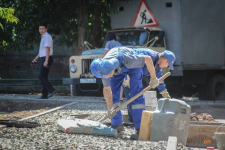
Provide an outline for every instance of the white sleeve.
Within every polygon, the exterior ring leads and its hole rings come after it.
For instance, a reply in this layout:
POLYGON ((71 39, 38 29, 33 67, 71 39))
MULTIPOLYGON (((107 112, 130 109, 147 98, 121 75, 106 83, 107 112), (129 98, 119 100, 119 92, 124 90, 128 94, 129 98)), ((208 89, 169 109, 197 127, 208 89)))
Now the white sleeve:
POLYGON ((44 40, 44 47, 51 47, 51 43, 52 39, 51 36, 47 36, 44 40))

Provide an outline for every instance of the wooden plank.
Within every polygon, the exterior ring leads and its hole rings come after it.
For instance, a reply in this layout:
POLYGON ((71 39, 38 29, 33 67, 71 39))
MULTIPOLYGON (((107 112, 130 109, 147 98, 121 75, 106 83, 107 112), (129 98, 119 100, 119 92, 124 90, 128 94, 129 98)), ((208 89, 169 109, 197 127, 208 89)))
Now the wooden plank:
POLYGON ((139 135, 139 139, 137 140, 144 141, 150 141, 151 124, 151 120, 153 113, 153 111, 143 111, 142 114, 141 125, 139 135))
POLYGON ((177 137, 169 136, 167 144, 167 149, 165 150, 177 150, 177 137))
POLYGON ((6 125, 0 125, 0 129, 6 128, 6 125))

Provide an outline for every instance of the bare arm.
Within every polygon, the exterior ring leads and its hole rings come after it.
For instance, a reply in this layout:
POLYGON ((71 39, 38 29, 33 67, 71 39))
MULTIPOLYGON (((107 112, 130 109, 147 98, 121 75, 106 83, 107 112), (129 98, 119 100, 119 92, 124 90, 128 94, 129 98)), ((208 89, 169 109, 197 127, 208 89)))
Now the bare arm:
POLYGON ((47 67, 50 53, 50 47, 46 47, 46 56, 44 64, 44 67, 47 67))
POLYGON ((106 101, 107 105, 108 109, 109 108, 113 107, 112 94, 112 92, 110 86, 106 87, 104 87, 103 90, 104 97, 106 101))
POLYGON ((110 50, 105 50, 103 56, 104 57, 109 51, 110 50))
POLYGON ((147 67, 151 77, 151 79, 156 79, 156 75, 154 66, 152 60, 150 56, 144 56, 145 58, 145 63, 147 67))
POLYGON ((39 60, 40 55, 39 57, 39 53, 32 62, 35 63, 33 62, 37 61, 38 58, 39 60))

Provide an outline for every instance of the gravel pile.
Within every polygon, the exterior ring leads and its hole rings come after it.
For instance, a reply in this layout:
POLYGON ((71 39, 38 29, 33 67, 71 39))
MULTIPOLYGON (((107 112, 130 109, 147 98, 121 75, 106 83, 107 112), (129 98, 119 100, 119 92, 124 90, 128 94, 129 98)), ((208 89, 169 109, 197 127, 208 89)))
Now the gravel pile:
MULTIPOLYGON (((57 149, 84 150, 88 149, 97 150, 107 149, 124 150, 137 150, 141 149, 152 150, 165 150, 167 145, 167 141, 154 142, 150 142, 136 141, 130 140, 130 135, 136 132, 132 126, 125 126, 125 133, 118 136, 118 138, 109 137, 77 134, 67 134, 59 131, 57 127, 57 119, 74 119, 75 115, 84 114, 90 114, 84 119, 88 119, 96 121, 105 115, 107 109, 105 103, 78 103, 74 105, 39 117, 37 117, 26 121, 32 121, 39 122, 43 126, 35 128, 4 128, 0 129, 0 149, 12 149, 19 150, 17 149, 32 150, 36 150, 41 149, 46 150, 57 149)), ((189 149, 182 145, 183 144, 178 144, 178 150, 184 150, 189 149)), ((88 97, 78 98, 84 100, 93 100, 92 98, 88 97)), ((127 114, 126 109, 122 109, 122 114, 127 114)), ((95 99, 101 100, 101 98, 97 98, 95 99)), ((111 120, 107 120, 104 122, 108 122, 111 120)), ((57 96, 53 97, 57 99, 57 96)), ((33 96, 32 94, 28 96, 33 96)))
MULTIPOLYGON (((74 101, 89 102, 90 101, 91 103, 80 103, 55 112, 50 113, 45 115, 28 120, 26 121, 32 121, 39 122, 43 126, 31 129, 21 128, 0 128, 0 150, 5 149, 27 149, 31 150, 44 149, 48 150, 49 149, 100 149, 132 149, 161 150, 166 149, 167 143, 166 141, 154 142, 146 142, 136 141, 130 140, 130 135, 135 133, 134 126, 125 126, 125 133, 118 136, 118 138, 99 136, 73 134, 69 134, 63 133, 57 129, 57 119, 75 119, 75 116, 84 116, 88 119, 96 121, 103 117, 106 112, 106 105, 102 97, 76 97, 55 95, 47 100, 60 105, 64 105, 60 102, 67 103, 74 101), (98 102, 96 103, 92 103, 93 102, 98 102)), ((214 116, 218 117, 214 119, 218 119, 224 118, 224 112, 224 106, 216 105, 208 106, 210 105, 201 105, 206 103, 206 101, 199 101, 195 98, 191 98, 183 97, 184 101, 191 104, 200 104, 198 105, 192 105, 192 112, 196 112, 196 114, 200 114, 206 112, 214 116)), ((26 103, 32 103, 37 102, 34 104, 37 108, 36 104, 44 104, 47 108, 46 104, 42 103, 43 101, 39 102, 36 98, 40 97, 40 95, 24 94, 0 94, 0 100, 8 99, 12 99, 12 103, 16 99, 22 99, 26 100, 26 103)), ((178 150, 182 150, 191 149, 186 147, 181 144, 178 144, 178 150)), ((122 111, 123 114, 127 114, 126 107, 122 111)), ((111 121, 109 120, 104 121, 108 123, 111 121)), ((206 104, 209 104, 208 100, 206 104)), ((44 106, 39 108, 45 108, 44 106)), ((151 110, 155 108, 150 108, 151 110)))

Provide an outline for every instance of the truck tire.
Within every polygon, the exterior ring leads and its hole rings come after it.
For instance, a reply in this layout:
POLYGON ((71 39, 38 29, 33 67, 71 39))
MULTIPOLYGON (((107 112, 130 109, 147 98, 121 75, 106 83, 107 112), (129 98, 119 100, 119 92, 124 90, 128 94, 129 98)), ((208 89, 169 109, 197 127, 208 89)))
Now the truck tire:
POLYGON ((220 74, 216 74, 209 78, 208 82, 207 80, 206 89, 206 99, 209 100, 224 100, 225 98, 225 78, 224 76, 220 74))

